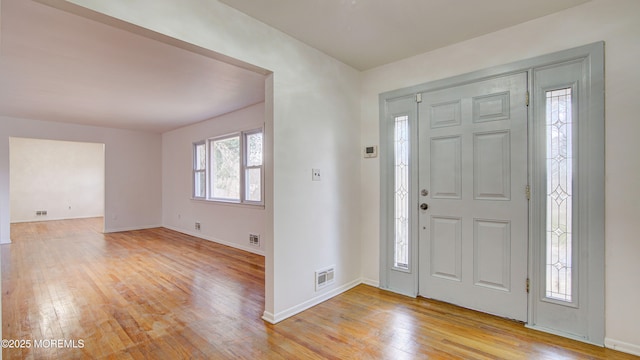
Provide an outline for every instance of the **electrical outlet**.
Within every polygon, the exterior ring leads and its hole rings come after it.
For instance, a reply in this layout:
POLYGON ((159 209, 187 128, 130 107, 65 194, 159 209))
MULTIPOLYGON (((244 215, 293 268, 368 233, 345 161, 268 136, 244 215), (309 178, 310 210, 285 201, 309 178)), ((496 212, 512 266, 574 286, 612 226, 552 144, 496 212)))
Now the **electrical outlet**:
POLYGON ((320 181, 321 179, 320 169, 312 169, 312 181, 320 181))
POLYGON ((195 222, 195 230, 199 230, 201 229, 201 225, 200 222, 195 222))

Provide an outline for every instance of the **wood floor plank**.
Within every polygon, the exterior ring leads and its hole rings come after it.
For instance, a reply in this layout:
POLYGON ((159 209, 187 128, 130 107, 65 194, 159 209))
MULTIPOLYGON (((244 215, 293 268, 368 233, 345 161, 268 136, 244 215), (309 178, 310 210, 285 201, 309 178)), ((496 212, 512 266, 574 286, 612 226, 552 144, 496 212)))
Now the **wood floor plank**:
POLYGON ((83 340, 84 347, 3 349, 3 359, 428 359, 640 359, 633 356, 527 329, 522 324, 423 298, 413 299, 362 285, 276 325, 265 323, 261 318, 264 307, 264 257, 161 228, 109 234, 101 234, 102 218, 75 220, 12 224, 12 244, 1 246, 3 335, 5 339, 42 340, 83 340))

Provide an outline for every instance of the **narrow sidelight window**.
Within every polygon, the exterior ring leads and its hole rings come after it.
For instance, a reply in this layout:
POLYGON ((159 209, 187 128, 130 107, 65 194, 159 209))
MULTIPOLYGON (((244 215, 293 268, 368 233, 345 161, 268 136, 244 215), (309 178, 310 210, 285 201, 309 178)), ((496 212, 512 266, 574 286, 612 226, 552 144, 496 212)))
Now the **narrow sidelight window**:
POLYGON ((245 134, 245 200, 249 202, 262 202, 262 190, 263 166, 263 134, 261 130, 245 134))
POLYGON ((206 147, 205 142, 194 143, 194 155, 193 174, 194 188, 192 197, 202 199, 206 198, 206 147))
POLYGON ((400 116, 395 118, 394 133, 394 165, 395 175, 394 184, 395 226, 394 267, 405 270, 409 270, 409 174, 409 120, 408 116, 400 116))
POLYGON ((573 149, 572 91, 571 87, 546 92, 546 171, 547 175, 546 248, 546 297, 551 299, 572 302, 572 209, 573 191, 572 187, 573 177, 573 149))

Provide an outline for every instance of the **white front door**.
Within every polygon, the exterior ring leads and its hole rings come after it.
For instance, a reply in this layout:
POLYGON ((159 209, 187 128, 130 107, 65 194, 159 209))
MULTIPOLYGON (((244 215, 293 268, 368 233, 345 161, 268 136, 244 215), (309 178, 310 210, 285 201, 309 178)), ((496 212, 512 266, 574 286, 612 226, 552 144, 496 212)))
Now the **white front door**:
POLYGON ((526 191, 527 187, 527 74, 525 72, 422 93, 418 110, 419 184, 419 295, 444 301, 493 314, 523 321, 527 321, 527 228, 528 208, 526 191))

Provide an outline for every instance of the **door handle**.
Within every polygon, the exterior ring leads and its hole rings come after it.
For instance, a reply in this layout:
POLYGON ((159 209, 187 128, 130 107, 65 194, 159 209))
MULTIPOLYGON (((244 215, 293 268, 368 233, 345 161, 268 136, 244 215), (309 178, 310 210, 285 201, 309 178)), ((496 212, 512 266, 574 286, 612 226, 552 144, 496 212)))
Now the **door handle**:
POLYGON ((427 210, 429 206, 427 205, 429 204, 423 203, 420 205, 420 209, 425 210, 427 210))

